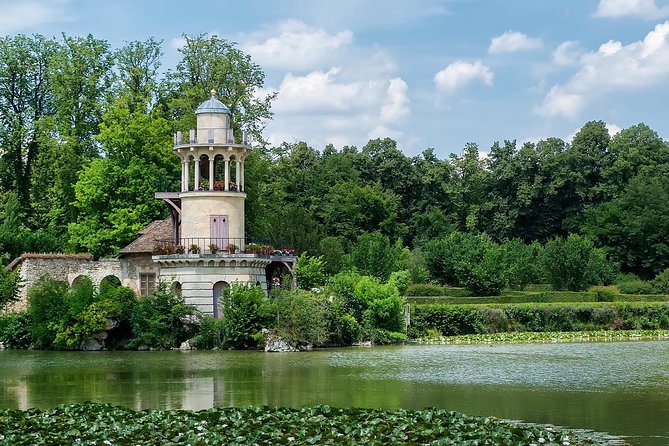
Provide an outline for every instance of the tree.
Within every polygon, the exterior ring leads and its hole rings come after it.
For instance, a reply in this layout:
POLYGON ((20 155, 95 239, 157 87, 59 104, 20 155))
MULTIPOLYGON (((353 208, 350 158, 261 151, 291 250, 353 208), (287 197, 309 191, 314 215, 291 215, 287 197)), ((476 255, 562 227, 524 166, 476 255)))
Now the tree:
POLYGON ((5 262, 0 262, 0 312, 2 312, 7 305, 16 301, 19 300, 19 293, 21 286, 19 274, 17 270, 11 271, 6 270, 3 264, 5 262))
POLYGON ((297 280, 297 284, 300 289, 309 290, 313 288, 322 287, 325 283, 325 265, 322 256, 320 257, 309 256, 305 250, 298 258, 295 272, 297 280))
POLYGON ((53 113, 52 102, 52 93, 49 87, 48 69, 57 45, 41 36, 37 35, 32 38, 21 35, 0 38, 0 147, 2 154, 0 160, 0 183, 5 190, 13 190, 17 192, 22 208, 27 209, 29 205, 29 188, 34 162, 40 151, 40 135, 43 117, 53 113))
MULTIPOLYGON (((557 237, 545 244, 543 263, 547 278, 555 290, 583 291, 593 284, 608 285, 600 281, 612 275, 604 272, 612 269, 607 263, 606 259, 602 252, 595 247, 592 239, 575 234, 571 234, 565 239, 557 237)), ((614 275, 608 279, 615 279, 614 275)))
POLYGON ((409 254, 402 244, 399 238, 395 244, 392 245, 388 237, 377 231, 370 233, 365 233, 359 236, 356 242, 351 249, 351 260, 353 265, 360 274, 365 275, 372 276, 382 281, 387 281, 391 273, 402 268, 409 254))
POLYGON ((182 57, 174 72, 169 73, 165 88, 168 92, 163 101, 174 120, 175 128, 182 129, 194 128, 195 121, 194 112, 197 106, 209 96, 210 90, 215 89, 219 94, 219 98, 231 111, 231 124, 237 139, 241 138, 241 131, 246 130, 258 140, 262 142, 262 131, 264 127, 264 121, 271 118, 270 105, 277 95, 274 91, 263 98, 257 96, 257 89, 263 88, 265 75, 260 66, 254 63, 249 56, 237 48, 235 44, 215 36, 184 36, 184 46, 179 49, 182 57))
POLYGON ((632 272, 646 279, 651 279, 658 273, 669 267, 669 173, 665 170, 652 169, 638 175, 631 180, 626 190, 618 198, 591 208, 586 213, 586 219, 583 229, 584 233, 592 237, 598 245, 603 247, 612 259, 620 263, 622 269, 627 272, 632 272))
POLYGON ((133 41, 128 43, 120 49, 114 52, 116 63, 119 73, 116 83, 117 95, 126 98, 129 110, 133 112, 138 108, 144 109, 157 99, 158 87, 159 83, 157 77, 161 62, 162 52, 161 47, 162 41, 157 41, 152 37, 144 41, 133 41))

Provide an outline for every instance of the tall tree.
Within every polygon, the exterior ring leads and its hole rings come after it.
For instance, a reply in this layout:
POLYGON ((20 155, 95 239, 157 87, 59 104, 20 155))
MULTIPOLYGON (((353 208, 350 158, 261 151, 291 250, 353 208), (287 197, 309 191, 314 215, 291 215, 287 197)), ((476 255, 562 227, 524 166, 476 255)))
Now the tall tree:
POLYGON ((37 34, 31 38, 23 35, 0 38, 0 183, 5 190, 15 190, 23 207, 27 208, 29 204, 29 187, 34 163, 40 151, 40 138, 42 119, 53 112, 51 91, 49 87, 48 68, 58 45, 37 34))
POLYGON ((263 88, 265 75, 260 66, 254 63, 249 55, 237 48, 236 44, 215 36, 206 37, 205 35, 191 36, 183 35, 184 45, 180 50, 182 57, 174 72, 168 73, 167 95, 164 99, 170 117, 174 119, 175 128, 182 129, 194 128, 195 118, 193 114, 197 106, 208 97, 212 89, 217 91, 220 99, 231 111, 231 124, 237 138, 241 138, 241 131, 246 130, 261 142, 265 120, 271 118, 270 106, 276 95, 275 91, 259 98, 258 91, 263 88))
POLYGON ((162 52, 161 47, 162 41, 157 41, 152 37, 144 41, 132 41, 114 52, 118 74, 116 81, 116 95, 125 97, 130 111, 134 112, 136 108, 148 108, 157 97, 159 83, 158 76, 158 71, 161 65, 162 52))

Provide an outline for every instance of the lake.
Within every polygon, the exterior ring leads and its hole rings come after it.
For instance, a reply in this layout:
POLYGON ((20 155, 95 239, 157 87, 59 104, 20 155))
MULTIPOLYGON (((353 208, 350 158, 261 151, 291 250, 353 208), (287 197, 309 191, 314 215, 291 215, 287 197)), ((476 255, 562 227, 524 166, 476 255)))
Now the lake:
POLYGON ((634 341, 629 342, 472 345, 416 345, 364 348, 332 349, 298 353, 270 354, 243 351, 89 352, 0 351, 0 407, 25 409, 31 407, 50 408, 59 404, 88 401, 103 402, 135 408, 200 409, 216 406, 243 406, 252 405, 289 406, 317 405, 416 409, 428 407, 446 408, 470 414, 554 424, 576 428, 584 428, 626 436, 632 445, 669 445, 669 341, 634 341))

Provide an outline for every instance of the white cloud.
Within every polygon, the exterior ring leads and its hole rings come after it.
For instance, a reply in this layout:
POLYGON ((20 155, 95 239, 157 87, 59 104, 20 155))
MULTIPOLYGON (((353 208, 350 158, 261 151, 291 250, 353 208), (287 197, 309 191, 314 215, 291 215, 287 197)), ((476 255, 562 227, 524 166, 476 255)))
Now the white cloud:
POLYGON ((65 8, 69 2, 65 0, 56 1, 32 0, 27 0, 20 2, 0 2, 0 36, 12 34, 44 24, 66 21, 70 19, 65 12, 65 8))
POLYGON ((582 54, 579 59, 577 72, 564 84, 553 86, 547 94, 541 106, 535 110, 545 116, 560 116, 575 119, 591 100, 605 92, 612 94, 626 90, 642 89, 664 84, 669 81, 669 21, 655 26, 654 30, 649 32, 642 41, 637 41, 626 45, 617 41, 609 41, 603 44, 595 51, 582 54))
POLYGON ((658 7, 655 3, 655 0, 600 0, 595 16, 600 17, 606 17, 613 18, 631 16, 635 16, 650 19, 655 19, 669 16, 669 6, 658 7))
POLYGON ((565 41, 560 44, 553 52, 553 61, 556 65, 563 66, 572 65, 578 62, 578 59, 581 53, 578 48, 578 42, 574 41, 565 41))
POLYGON ((263 67, 288 69, 293 70, 303 70, 321 66, 326 60, 331 60, 333 53, 352 44, 353 40, 353 33, 349 30, 344 30, 334 34, 330 34, 322 28, 311 27, 299 20, 288 20, 279 23, 276 29, 271 31, 272 35, 263 37, 253 36, 247 41, 242 44, 242 49, 252 55, 253 59, 263 67))
POLYGON ((322 71, 314 71, 303 76, 286 75, 278 89, 279 95, 273 107, 276 119, 268 125, 267 138, 272 144, 278 144, 295 139, 304 139, 316 147, 331 143, 338 145, 357 145, 364 144, 371 138, 388 136, 400 140, 404 135, 402 119, 410 113, 408 93, 408 84, 399 78, 347 81, 341 68, 335 67, 326 72, 322 71), (287 134, 286 129, 291 129, 300 134, 287 134))
POLYGON ((537 49, 543 46, 542 40, 538 38, 531 38, 524 34, 516 31, 508 31, 499 36, 492 38, 488 51, 490 54, 498 54, 503 53, 537 49))
POLYGON ((436 73, 434 77, 434 81, 438 90, 446 92, 451 92, 464 87, 472 82, 479 79, 483 84, 488 86, 492 85, 494 75, 488 66, 484 65, 480 60, 473 63, 460 60, 450 64, 445 68, 436 73))
POLYGON ((622 127, 619 126, 613 123, 606 123, 605 125, 608 131, 610 136, 613 136, 623 130, 622 127))

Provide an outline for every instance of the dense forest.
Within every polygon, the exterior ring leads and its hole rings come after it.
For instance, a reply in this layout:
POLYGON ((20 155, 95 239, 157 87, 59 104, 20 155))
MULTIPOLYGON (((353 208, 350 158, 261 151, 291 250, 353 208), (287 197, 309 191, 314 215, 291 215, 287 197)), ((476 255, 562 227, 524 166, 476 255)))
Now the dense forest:
POLYGON ((364 147, 313 148, 306 142, 284 143, 273 148, 262 139, 263 123, 272 118, 271 105, 275 95, 259 98, 255 93, 264 83, 263 70, 233 44, 217 37, 186 36, 177 67, 162 67, 161 42, 151 39, 115 49, 102 39, 64 35, 57 39, 22 35, 0 38, 0 204, 1 208, 0 249, 7 259, 24 252, 87 251, 98 257, 111 255, 135 238, 137 231, 153 220, 167 216, 165 204, 153 198, 157 186, 179 176, 179 159, 172 154, 172 132, 195 127, 194 110, 214 87, 233 114, 232 126, 255 135, 254 154, 246 163, 247 236, 269 240, 275 245, 323 257, 328 274, 336 273, 365 235, 381 234, 393 244, 418 251, 428 243, 455 233, 485 234, 494 242, 545 242, 577 233, 594 242, 620 269, 649 279, 669 267, 669 145, 643 123, 625 129, 611 137, 603 121, 588 121, 570 141, 554 138, 522 144, 506 140, 483 150, 471 142, 446 159, 439 159, 432 147, 411 158, 390 138, 371 140, 364 147))

